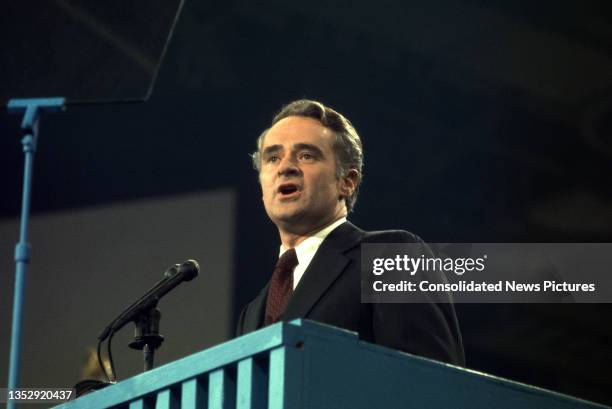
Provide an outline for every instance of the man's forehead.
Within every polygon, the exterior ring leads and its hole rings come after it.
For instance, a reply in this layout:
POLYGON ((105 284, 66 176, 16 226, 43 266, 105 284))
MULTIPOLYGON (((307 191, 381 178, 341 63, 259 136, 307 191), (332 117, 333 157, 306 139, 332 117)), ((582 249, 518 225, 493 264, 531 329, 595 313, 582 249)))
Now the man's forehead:
POLYGON ((290 116, 279 121, 266 132, 263 139, 262 148, 272 145, 285 145, 312 144, 325 146, 330 144, 333 132, 324 126, 316 119, 304 117, 290 116))

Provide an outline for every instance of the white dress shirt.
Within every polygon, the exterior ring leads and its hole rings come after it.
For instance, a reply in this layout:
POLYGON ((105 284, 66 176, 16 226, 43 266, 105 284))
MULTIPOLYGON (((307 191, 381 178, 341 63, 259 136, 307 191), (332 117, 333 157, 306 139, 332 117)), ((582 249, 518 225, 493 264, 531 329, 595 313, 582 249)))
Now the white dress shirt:
MULTIPOLYGON (((293 272, 293 289, 295 289, 321 244, 328 235, 337 227, 346 221, 346 217, 339 219, 311 236, 307 238, 295 247, 298 263, 293 272)), ((282 245, 280 247, 279 257, 288 249, 282 245)))

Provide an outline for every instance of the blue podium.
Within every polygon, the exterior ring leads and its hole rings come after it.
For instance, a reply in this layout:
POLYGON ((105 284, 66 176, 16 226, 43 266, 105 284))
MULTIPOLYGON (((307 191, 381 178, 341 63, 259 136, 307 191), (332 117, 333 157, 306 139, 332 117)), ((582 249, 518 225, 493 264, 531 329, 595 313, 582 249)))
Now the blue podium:
POLYGON ((605 407, 590 402, 408 354, 360 341, 355 333, 305 320, 297 320, 289 323, 279 323, 171 363, 59 406, 63 409, 85 409, 108 408, 133 409, 266 409, 346 409, 436 408, 503 409, 592 409, 605 407))

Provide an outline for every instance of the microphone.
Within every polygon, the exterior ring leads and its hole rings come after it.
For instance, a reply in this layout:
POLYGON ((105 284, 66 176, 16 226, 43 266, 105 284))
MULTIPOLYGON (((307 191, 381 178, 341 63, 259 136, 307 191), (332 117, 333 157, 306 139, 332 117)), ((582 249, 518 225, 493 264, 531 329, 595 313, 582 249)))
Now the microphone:
POLYGON ((194 260, 188 260, 179 265, 177 264, 168 269, 164 274, 164 278, 155 285, 149 290, 138 300, 125 310, 105 328, 98 338, 100 342, 104 341, 111 333, 119 330, 128 323, 135 320, 143 311, 154 307, 161 298, 184 281, 191 281, 199 274, 199 264, 194 260))

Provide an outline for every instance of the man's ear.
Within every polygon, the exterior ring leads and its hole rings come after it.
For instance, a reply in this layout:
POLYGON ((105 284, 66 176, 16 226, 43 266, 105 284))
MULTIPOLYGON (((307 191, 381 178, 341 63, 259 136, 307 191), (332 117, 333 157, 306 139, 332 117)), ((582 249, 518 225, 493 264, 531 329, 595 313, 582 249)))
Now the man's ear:
POLYGON ((350 169, 345 176, 341 178, 340 190, 341 196, 345 199, 349 197, 354 193, 358 186, 360 182, 360 173, 355 169, 350 169))

